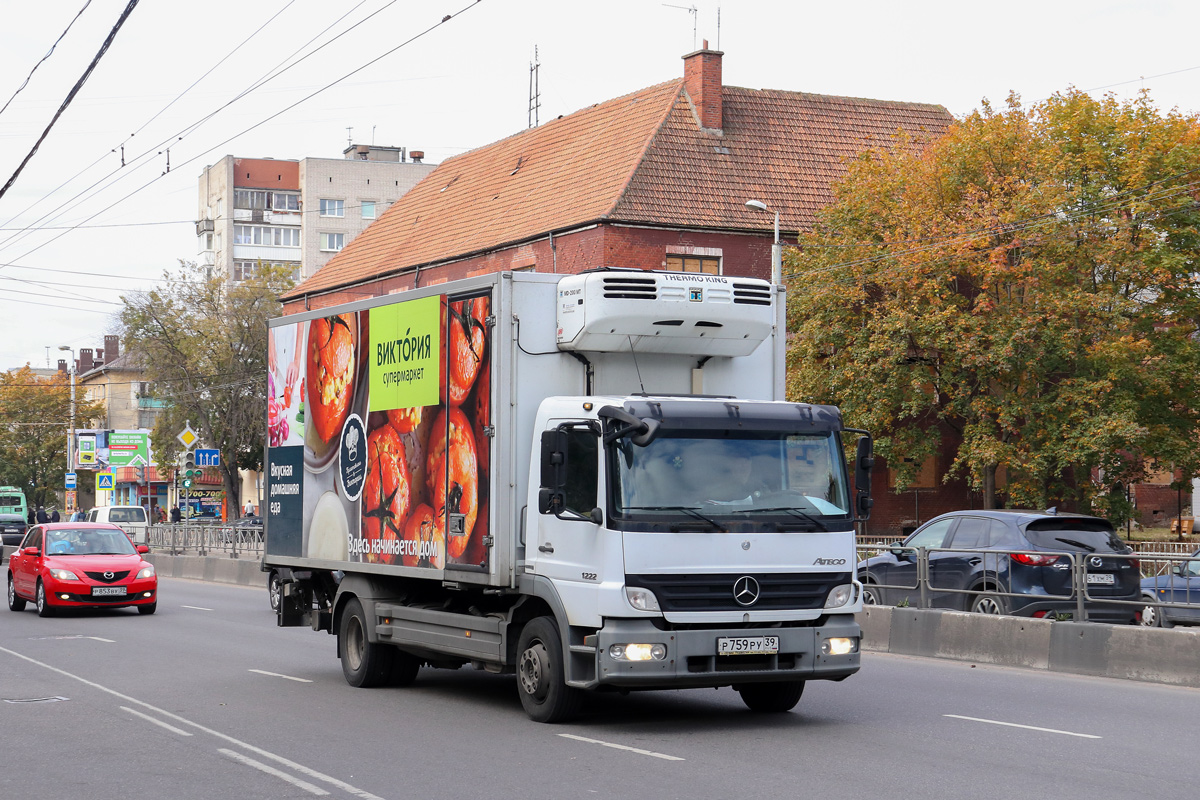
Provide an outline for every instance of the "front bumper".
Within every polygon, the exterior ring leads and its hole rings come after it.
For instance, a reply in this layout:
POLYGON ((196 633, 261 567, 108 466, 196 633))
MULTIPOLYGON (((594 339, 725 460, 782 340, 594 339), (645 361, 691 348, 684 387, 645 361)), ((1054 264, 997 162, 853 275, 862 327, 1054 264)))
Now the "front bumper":
POLYGON ((829 617, 824 625, 809 627, 719 628, 660 630, 649 620, 627 619, 607 619, 596 635, 596 685, 623 688, 713 687, 747 683, 805 680, 838 680, 859 670, 861 630, 851 614, 829 617), (779 653, 770 655, 717 655, 717 639, 741 636, 771 635, 780 637, 779 653), (667 650, 665 659, 633 662, 611 658, 610 645, 632 643, 663 644, 667 650), (836 637, 852 638, 856 644, 852 652, 842 655, 822 654, 822 641, 836 637))
POLYGON ((47 599, 50 605, 58 607, 110 607, 139 605, 157 602, 157 581, 144 579, 130 584, 125 584, 127 590, 125 595, 91 595, 92 585, 80 582, 64 581, 46 582, 47 599))

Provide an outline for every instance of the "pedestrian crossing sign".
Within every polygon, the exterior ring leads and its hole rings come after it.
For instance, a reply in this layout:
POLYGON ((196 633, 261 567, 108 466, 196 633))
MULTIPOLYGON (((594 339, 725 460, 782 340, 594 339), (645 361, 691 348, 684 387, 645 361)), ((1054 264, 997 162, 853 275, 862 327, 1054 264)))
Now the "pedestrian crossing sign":
POLYGON ((115 475, 111 472, 98 472, 96 475, 96 491, 112 491, 115 487, 115 475))

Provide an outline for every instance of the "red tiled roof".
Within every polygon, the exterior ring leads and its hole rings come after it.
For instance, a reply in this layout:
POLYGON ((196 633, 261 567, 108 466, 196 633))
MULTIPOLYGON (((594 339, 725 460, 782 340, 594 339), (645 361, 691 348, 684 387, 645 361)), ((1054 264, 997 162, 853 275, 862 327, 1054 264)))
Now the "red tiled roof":
POLYGON ((781 227, 790 232, 810 227, 817 211, 832 200, 831 184, 846 173, 846 160, 870 148, 894 146, 900 128, 918 139, 940 135, 954 120, 942 106, 723 87, 723 135, 701 129, 681 79, 598 104, 443 162, 319 271, 287 294, 287 298, 319 293, 415 267, 493 249, 598 221, 642 223, 690 228, 766 230, 774 223, 766 214, 745 207, 746 200, 759 199, 781 214, 781 227))

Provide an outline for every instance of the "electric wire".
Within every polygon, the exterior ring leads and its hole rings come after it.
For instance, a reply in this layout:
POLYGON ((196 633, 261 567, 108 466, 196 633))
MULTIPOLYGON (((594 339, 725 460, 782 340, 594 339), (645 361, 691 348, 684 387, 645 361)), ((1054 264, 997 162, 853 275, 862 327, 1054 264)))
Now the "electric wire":
POLYGON ((58 45, 71 29, 74 24, 84 12, 90 4, 91 0, 85 0, 84 5, 75 15, 64 30, 55 41, 47 52, 34 66, 21 84, 0 110, 0 115, 2 115, 16 97, 29 83, 33 75, 42 64, 51 57, 58 45))

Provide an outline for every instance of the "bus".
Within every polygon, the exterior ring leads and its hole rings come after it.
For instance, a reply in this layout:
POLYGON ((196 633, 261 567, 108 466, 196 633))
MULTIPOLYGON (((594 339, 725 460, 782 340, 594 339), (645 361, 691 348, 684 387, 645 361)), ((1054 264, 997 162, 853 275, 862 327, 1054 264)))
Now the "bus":
POLYGON ((16 487, 8 486, 0 486, 0 514, 19 514, 24 520, 27 516, 28 510, 25 496, 22 490, 16 487))

